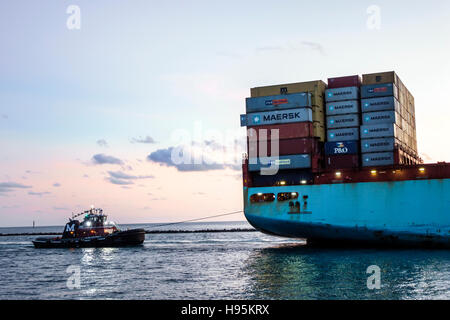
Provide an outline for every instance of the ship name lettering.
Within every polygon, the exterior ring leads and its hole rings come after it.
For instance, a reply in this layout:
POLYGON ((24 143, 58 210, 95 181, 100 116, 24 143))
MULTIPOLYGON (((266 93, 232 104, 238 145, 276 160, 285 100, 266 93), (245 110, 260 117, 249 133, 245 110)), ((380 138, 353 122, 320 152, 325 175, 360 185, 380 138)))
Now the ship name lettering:
POLYGON ((379 128, 375 129, 372 129, 369 131, 374 132, 389 131, 389 128, 379 128))
POLYGON ((390 116, 388 115, 379 115, 381 116, 376 116, 370 118, 373 120, 377 120, 390 119, 390 116))
POLYGON ((383 146, 387 146, 390 144, 387 142, 381 142, 377 143, 372 143, 371 146, 374 147, 383 146))
POLYGON ((334 108, 336 109, 340 109, 351 108, 354 106, 350 104, 345 104, 347 105, 339 105, 334 108))
POLYGON ((264 121, 270 121, 289 120, 300 118, 301 118, 300 113, 301 112, 297 112, 293 113, 288 113, 272 115, 264 115, 263 118, 264 121))
POLYGON ((353 118, 346 118, 342 119, 337 119, 336 122, 354 122, 355 119, 353 118))
POLYGON ((379 102, 371 103, 372 106, 387 105, 389 105, 389 102, 387 101, 385 102, 384 100, 383 102, 379 102))
POLYGON ((334 95, 346 95, 354 93, 351 91, 340 91, 342 92, 336 92, 332 94, 334 95))

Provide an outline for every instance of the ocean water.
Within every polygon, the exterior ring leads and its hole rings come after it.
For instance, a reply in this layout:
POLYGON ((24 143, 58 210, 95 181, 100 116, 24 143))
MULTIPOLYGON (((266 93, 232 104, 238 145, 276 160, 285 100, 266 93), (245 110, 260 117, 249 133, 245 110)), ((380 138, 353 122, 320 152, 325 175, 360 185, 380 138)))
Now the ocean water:
MULTIPOLYGON (((197 233, 147 234, 143 246, 123 248, 35 249, 31 242, 34 236, 14 236, 0 237, 0 299, 450 299, 450 250, 361 249, 313 248, 305 246, 304 241, 274 237, 257 232, 231 232, 227 233, 197 233), (380 289, 369 290, 367 286, 367 268, 373 264, 380 268, 380 289)), ((187 230, 251 228, 246 222, 194 223, 163 227, 159 229, 187 230)), ((0 233, 27 232, 60 232, 62 227, 34 228, 0 228, 0 233)), ((153 225, 138 225, 148 229, 153 225)))

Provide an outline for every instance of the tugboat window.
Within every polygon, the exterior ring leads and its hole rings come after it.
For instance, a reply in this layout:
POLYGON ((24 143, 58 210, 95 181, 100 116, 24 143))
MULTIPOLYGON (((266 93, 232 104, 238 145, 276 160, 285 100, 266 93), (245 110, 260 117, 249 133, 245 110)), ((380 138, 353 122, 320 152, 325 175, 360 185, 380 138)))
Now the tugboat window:
POLYGON ((252 203, 265 202, 273 202, 275 199, 275 194, 271 193, 267 193, 263 194, 264 193, 257 193, 259 194, 255 194, 251 195, 250 200, 252 203))
POLYGON ((297 192, 286 192, 284 193, 278 193, 277 198, 278 201, 286 201, 296 199, 300 196, 299 195, 297 192))

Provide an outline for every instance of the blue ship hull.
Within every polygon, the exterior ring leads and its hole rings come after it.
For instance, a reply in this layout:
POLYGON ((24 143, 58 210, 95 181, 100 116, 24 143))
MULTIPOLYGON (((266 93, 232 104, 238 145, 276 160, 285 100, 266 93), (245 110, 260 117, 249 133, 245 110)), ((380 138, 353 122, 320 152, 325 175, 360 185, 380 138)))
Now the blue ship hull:
POLYGON ((244 207, 246 219, 256 228, 267 233, 280 236, 296 238, 305 238, 310 242, 317 242, 331 244, 346 243, 354 245, 369 245, 450 247, 450 179, 424 179, 400 181, 306 185, 252 188, 244 187, 244 207), (293 213, 288 201, 279 201, 254 203, 250 202, 250 196, 257 193, 272 193, 276 195, 281 192, 297 192, 300 210, 293 213))

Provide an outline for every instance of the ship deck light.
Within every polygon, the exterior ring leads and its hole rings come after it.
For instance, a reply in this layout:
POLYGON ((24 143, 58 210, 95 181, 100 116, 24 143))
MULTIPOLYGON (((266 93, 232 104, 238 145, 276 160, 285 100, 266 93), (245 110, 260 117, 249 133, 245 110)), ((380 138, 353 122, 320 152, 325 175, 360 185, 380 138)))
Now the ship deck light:
POLYGON ((425 168, 424 167, 420 167, 422 168, 419 168, 419 172, 424 173, 425 172, 425 168))

